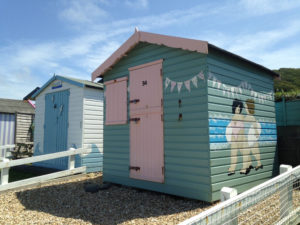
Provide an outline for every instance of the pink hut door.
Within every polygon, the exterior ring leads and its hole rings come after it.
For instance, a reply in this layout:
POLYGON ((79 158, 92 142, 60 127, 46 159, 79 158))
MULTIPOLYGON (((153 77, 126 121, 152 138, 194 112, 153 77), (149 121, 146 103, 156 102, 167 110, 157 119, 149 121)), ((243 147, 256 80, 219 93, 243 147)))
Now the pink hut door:
POLYGON ((164 163, 163 130, 163 124, 162 117, 163 113, 162 98, 162 77, 161 73, 162 65, 162 60, 158 60, 153 62, 134 67, 129 69, 130 71, 130 176, 131 178, 164 183, 164 163))

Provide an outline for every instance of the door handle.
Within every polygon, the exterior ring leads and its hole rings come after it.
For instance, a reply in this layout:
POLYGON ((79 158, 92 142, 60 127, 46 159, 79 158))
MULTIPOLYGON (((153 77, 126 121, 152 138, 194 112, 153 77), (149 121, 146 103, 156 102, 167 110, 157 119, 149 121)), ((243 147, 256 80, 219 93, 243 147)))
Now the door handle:
POLYGON ((129 165, 129 170, 133 170, 138 171, 140 170, 140 167, 130 166, 129 165))
POLYGON ((130 100, 130 103, 132 103, 136 104, 141 100, 137 99, 133 99, 135 100, 130 100))

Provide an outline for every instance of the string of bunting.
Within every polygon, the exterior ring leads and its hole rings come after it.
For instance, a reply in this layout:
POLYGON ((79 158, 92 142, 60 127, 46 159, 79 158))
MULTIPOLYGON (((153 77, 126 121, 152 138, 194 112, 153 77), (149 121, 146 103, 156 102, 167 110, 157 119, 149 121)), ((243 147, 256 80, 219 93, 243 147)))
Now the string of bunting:
POLYGON ((240 85, 236 87, 228 86, 224 84, 213 75, 214 74, 209 73, 208 80, 211 80, 212 82, 212 86, 222 90, 223 92, 223 96, 225 96, 237 98, 239 94, 242 94, 244 88, 245 89, 250 91, 250 95, 255 98, 258 98, 259 103, 263 103, 267 100, 273 101, 273 93, 271 90, 269 93, 265 94, 260 93, 253 90, 252 85, 245 81, 243 83, 242 81, 240 85))
POLYGON ((197 89, 198 85, 198 79, 200 79, 204 81, 205 79, 204 75, 202 71, 200 71, 199 74, 196 75, 192 78, 184 81, 177 82, 172 80, 167 77, 166 76, 165 83, 165 90, 170 84, 171 89, 170 90, 172 93, 177 85, 177 90, 179 94, 181 90, 183 85, 184 85, 186 89, 190 92, 191 91, 191 87, 190 83, 192 83, 197 89))

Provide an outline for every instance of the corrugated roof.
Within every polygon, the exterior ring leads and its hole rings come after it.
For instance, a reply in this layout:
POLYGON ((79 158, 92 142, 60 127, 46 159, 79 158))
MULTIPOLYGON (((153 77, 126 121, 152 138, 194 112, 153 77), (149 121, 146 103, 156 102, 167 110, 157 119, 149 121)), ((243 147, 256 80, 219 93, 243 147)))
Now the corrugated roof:
POLYGON ((92 73, 92 80, 94 80, 98 77, 103 75, 107 71, 115 64, 128 52, 133 48, 140 42, 145 42, 153 44, 163 45, 169 47, 176 48, 180 48, 184 50, 194 51, 205 54, 209 54, 209 49, 214 49, 237 59, 248 63, 258 68, 263 70, 271 75, 275 77, 281 77, 277 73, 265 67, 248 60, 237 55, 222 49, 210 44, 206 41, 197 40, 177 37, 157 34, 145 32, 137 31, 122 45, 107 59, 92 73))
POLYGON ((23 113, 34 114, 35 112, 35 110, 31 104, 27 101, 10 99, 6 99, 0 98, 0 113, 23 113))
POLYGON ((103 89, 103 84, 99 83, 96 83, 91 81, 68 77, 66 76, 55 75, 50 79, 37 91, 32 95, 31 99, 33 100, 46 88, 55 80, 60 80, 77 86, 82 87, 88 87, 92 88, 103 89))

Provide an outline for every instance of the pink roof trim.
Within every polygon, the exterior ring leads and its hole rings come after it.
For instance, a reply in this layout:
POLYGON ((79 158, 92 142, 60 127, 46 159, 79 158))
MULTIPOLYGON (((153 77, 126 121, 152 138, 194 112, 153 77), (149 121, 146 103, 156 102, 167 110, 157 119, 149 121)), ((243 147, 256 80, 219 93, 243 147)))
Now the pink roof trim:
POLYGON ((168 47, 176 48, 180 48, 184 50, 194 51, 205 54, 208 54, 208 42, 204 41, 197 40, 177 37, 157 34, 145 32, 137 31, 122 45, 105 61, 92 73, 92 81, 101 75, 102 75, 108 70, 116 63, 129 51, 137 44, 140 42, 145 42, 153 44, 164 45, 168 47))
POLYGON ((34 103, 30 100, 27 100, 28 103, 34 108, 36 108, 34 103))
POLYGON ((151 62, 136 66, 128 68, 129 71, 131 71, 139 69, 153 65, 157 64, 161 64, 163 61, 163 59, 159 59, 161 60, 158 60, 151 62))

